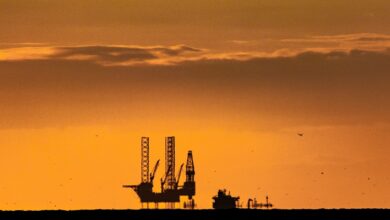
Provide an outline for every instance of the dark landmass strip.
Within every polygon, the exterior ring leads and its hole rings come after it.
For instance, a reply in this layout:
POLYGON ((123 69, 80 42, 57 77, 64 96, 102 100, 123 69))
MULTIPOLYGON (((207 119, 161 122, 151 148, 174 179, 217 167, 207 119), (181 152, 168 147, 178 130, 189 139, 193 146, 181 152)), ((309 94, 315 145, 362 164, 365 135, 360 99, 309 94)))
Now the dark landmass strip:
POLYGON ((277 219, 316 220, 327 219, 331 220, 372 219, 390 219, 390 209, 329 209, 307 210, 281 210, 277 209, 269 210, 257 210, 236 209, 232 210, 88 210, 66 211, 0 211, 0 219, 40 219, 55 220, 70 219, 99 220, 113 220, 124 219, 131 220, 140 219, 167 220, 171 219, 192 220, 240 219, 238 220, 251 219, 256 219, 273 220, 277 219))

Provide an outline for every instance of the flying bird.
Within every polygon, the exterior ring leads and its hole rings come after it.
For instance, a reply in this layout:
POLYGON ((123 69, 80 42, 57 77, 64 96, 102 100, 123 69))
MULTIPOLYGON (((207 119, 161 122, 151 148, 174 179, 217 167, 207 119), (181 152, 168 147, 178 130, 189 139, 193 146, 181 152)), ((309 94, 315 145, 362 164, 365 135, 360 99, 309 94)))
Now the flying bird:
POLYGON ((297 133, 297 135, 302 137, 304 134, 302 133, 297 133))

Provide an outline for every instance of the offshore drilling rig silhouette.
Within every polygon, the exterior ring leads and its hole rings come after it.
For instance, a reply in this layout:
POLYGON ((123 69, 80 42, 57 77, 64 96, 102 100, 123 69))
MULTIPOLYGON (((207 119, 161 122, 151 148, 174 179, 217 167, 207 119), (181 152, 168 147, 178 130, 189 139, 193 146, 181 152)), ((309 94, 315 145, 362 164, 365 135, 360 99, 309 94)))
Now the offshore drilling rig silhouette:
POLYGON ((151 173, 149 173, 149 137, 141 137, 141 183, 137 185, 123 185, 124 188, 130 188, 135 191, 140 199, 142 208, 145 202, 149 209, 149 203, 154 203, 157 209, 160 203, 166 203, 166 208, 175 208, 175 203, 180 203, 180 196, 188 196, 188 201, 184 203, 184 208, 194 209, 195 203, 193 197, 195 194, 195 181, 194 177, 195 173, 192 151, 188 151, 186 166, 186 179, 183 185, 179 187, 180 178, 183 167, 184 164, 181 164, 177 177, 175 177, 175 137, 165 137, 165 177, 160 179, 161 187, 161 192, 153 192, 153 182, 157 169, 158 169, 160 160, 157 161, 151 173))

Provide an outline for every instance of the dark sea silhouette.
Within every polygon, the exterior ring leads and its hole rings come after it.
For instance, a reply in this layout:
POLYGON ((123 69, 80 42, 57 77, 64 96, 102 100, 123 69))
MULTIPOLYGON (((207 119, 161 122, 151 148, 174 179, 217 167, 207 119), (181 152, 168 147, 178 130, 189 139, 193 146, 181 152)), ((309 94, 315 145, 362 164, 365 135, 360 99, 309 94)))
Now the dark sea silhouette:
POLYGON ((87 210, 65 211, 60 210, 56 211, 0 211, 0 219, 40 219, 55 220, 70 219, 99 220, 110 220, 125 219, 129 220, 140 219, 158 219, 165 220, 170 219, 193 220, 235 219, 243 220, 244 219, 260 219, 269 220, 282 219, 311 220, 320 220, 325 219, 330 220, 373 219, 390 219, 390 209, 333 209, 303 210, 283 210, 279 209, 265 210, 232 209, 230 210, 87 210))

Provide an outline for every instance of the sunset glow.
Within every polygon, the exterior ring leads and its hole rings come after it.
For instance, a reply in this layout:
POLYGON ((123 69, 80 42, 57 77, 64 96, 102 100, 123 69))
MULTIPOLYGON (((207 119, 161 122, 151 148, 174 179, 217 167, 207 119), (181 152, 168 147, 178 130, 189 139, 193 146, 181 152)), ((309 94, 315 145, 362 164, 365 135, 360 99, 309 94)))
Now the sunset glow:
MULTIPOLYGON (((151 141, 151 164, 164 159, 164 136, 176 136, 176 164, 185 163, 187 150, 193 150, 196 170, 198 208, 211 208, 211 198, 219 188, 227 188, 243 198, 270 196, 278 208, 390 208, 390 161, 390 28, 390 0, 355 1, 349 0, 312 1, 252 0, 145 1, 127 0, 0 0, 0 172, 0 210, 34 209, 140 209, 139 200, 134 192, 123 189, 122 184, 139 183, 140 136, 149 136, 151 141)), ((157 173, 157 181, 164 175, 162 167, 157 173)))

